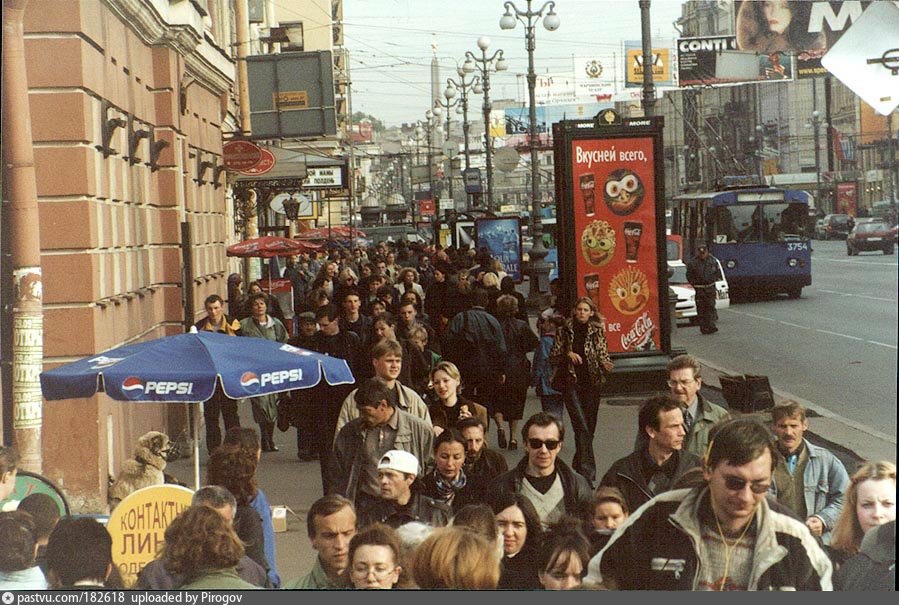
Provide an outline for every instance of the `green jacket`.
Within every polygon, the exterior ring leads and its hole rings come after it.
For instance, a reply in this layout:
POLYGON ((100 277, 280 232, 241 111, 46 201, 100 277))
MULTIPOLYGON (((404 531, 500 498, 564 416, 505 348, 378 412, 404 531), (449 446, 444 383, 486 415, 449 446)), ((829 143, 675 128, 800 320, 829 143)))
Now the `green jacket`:
MULTIPOLYGON (((275 317, 268 315, 269 322, 267 326, 261 325, 252 317, 245 318, 240 322, 241 330, 241 336, 263 338, 268 340, 286 343, 289 335, 284 325, 275 317)), ((278 394, 268 394, 249 398, 252 405, 253 417, 257 423, 270 422, 276 421, 277 417, 278 394)))
POLYGON ((684 445, 684 449, 696 455, 702 460, 705 456, 708 445, 710 429, 718 422, 730 418, 730 413, 723 408, 706 400, 701 394, 697 393, 698 405, 696 418, 694 418, 693 425, 684 445))
POLYGON ((321 564, 320 559, 316 557, 315 565, 308 575, 299 578, 282 586, 282 589, 291 590, 316 589, 339 589, 344 587, 332 581, 327 575, 321 564))
POLYGON ((241 579, 234 568, 225 568, 227 569, 214 570, 207 573, 180 587, 180 590, 197 590, 218 589, 241 590, 256 590, 260 588, 241 579))

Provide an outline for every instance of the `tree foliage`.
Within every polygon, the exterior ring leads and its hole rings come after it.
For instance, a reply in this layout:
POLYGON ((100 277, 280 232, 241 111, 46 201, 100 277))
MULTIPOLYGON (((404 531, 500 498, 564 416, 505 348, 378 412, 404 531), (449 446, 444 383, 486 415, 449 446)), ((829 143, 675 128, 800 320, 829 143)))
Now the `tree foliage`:
POLYGON ((381 120, 364 112, 354 112, 352 118, 353 124, 357 124, 363 120, 367 120, 371 122, 373 131, 379 133, 385 131, 385 126, 381 120))

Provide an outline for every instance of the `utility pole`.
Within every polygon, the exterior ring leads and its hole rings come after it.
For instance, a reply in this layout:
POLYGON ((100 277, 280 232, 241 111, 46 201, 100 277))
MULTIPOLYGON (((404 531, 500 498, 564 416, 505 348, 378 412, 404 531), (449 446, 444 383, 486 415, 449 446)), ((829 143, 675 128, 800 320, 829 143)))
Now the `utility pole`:
POLYGON ((356 247, 356 239, 354 229, 355 222, 354 211, 354 199, 356 192, 355 155, 355 145, 353 139, 353 124, 351 83, 349 50, 344 47, 344 56, 346 77, 347 105, 349 132, 349 166, 347 171, 349 199, 349 211, 351 251, 354 255, 356 247))
POLYGON ((24 43, 24 15, 28 0, 3 0, 2 73, 2 130, 7 136, 2 147, 3 173, 8 212, 13 293, 12 304, 12 382, 13 437, 21 458, 20 469, 42 473, 42 396, 39 377, 43 367, 43 337, 42 282, 39 219, 24 43))
POLYGON ((641 13, 642 46, 643 68, 643 77, 642 104, 645 118, 654 115, 655 101, 655 89, 653 81, 652 66, 652 50, 651 35, 650 12, 650 0, 639 0, 639 5, 641 13))
MULTIPOLYGON (((239 139, 251 135, 251 129, 247 58, 249 54, 249 15, 248 0, 235 0, 235 13, 237 40, 237 54, 238 98, 240 126, 239 139)), ((258 237, 257 193, 251 189, 240 202, 244 207, 245 221, 243 239, 249 239, 258 237)), ((243 269, 245 283, 249 283, 251 271, 251 258, 243 258, 243 269)))

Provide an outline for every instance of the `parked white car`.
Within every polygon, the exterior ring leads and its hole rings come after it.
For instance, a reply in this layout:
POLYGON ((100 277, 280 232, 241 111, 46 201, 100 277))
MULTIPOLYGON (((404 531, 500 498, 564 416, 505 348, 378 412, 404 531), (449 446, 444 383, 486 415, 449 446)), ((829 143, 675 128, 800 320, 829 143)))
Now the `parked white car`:
MULTIPOLYGON (((696 322, 697 313, 694 288, 689 283, 686 276, 686 266, 680 259, 667 262, 669 273, 668 283, 677 296, 677 301, 675 309, 675 321, 682 320, 688 320, 691 324, 696 322)), ((716 306, 718 310, 728 308, 730 304, 729 289, 720 261, 717 261, 722 278, 716 284, 716 291, 717 295, 716 306)))

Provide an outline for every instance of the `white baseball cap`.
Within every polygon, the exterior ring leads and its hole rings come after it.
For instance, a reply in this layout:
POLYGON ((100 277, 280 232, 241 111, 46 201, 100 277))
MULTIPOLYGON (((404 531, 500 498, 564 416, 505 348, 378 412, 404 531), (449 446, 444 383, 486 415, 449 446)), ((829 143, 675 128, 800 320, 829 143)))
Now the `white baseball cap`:
POLYGON ((419 462, 416 456, 407 451, 399 450, 391 450, 382 456, 378 464, 378 470, 385 469, 396 471, 417 476, 419 471, 419 462))

